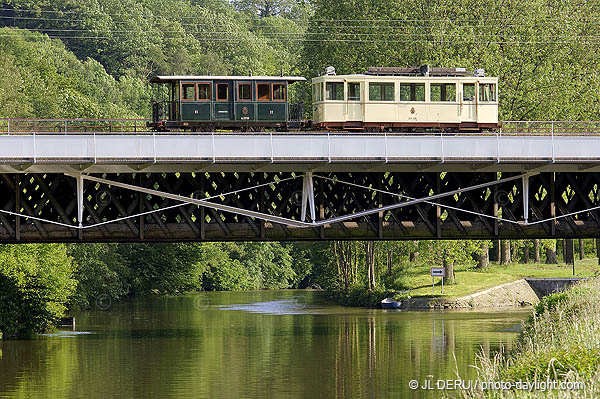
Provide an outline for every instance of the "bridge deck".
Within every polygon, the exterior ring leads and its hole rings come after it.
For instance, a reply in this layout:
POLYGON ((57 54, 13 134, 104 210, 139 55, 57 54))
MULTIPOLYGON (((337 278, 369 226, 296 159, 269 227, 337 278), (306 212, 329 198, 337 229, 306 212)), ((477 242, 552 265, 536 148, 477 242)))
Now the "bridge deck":
POLYGON ((520 171, 534 169, 541 171, 600 171, 600 135, 534 135, 497 133, 485 134, 385 134, 341 133, 195 133, 109 132, 61 133, 26 132, 0 135, 0 173, 13 173, 17 171, 56 173, 73 171, 73 167, 92 173, 123 173, 141 170, 149 172, 222 171, 356 171, 520 171))
POLYGON ((503 129, 492 133, 464 134, 385 134, 302 132, 260 133, 159 133, 145 131, 144 121, 55 121, 28 121, 0 120, 0 242, 195 240, 384 239, 571 237, 597 237, 600 233, 600 122, 555 123, 547 122, 504 123, 503 129))

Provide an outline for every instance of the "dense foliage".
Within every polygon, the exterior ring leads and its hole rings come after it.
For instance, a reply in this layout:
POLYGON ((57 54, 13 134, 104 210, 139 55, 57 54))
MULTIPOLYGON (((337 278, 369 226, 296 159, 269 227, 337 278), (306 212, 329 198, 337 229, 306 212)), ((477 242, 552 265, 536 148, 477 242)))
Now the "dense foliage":
MULTIPOLYGON (((341 73, 360 73, 370 66, 430 66, 481 68, 500 78, 501 119, 558 120, 597 119, 600 94, 600 52, 596 35, 600 19, 600 3, 539 0, 496 2, 491 1, 361 0, 79 0, 3 0, 0 9, 0 117, 25 118, 129 118, 149 116, 152 91, 147 79, 156 74, 299 74, 311 79, 331 64, 341 73)), ((100 294, 116 300, 125 295, 180 292, 188 290, 234 290, 318 286, 328 289, 344 303, 371 304, 390 290, 403 290, 406 269, 417 262, 448 267, 484 267, 489 252, 505 263, 524 254, 556 263, 556 240, 507 242, 503 244, 479 241, 303 243, 101 244, 0 247, 0 330, 9 336, 42 330, 63 313, 66 305, 92 307, 100 294)), ((290 94, 309 100, 310 85, 294 84, 290 94)))
POLYGON ((0 332, 3 337, 19 337, 28 335, 35 332, 42 332, 63 315, 66 309, 66 304, 74 291, 77 283, 74 277, 75 265, 67 253, 65 245, 60 244, 24 245, 0 245, 0 332))

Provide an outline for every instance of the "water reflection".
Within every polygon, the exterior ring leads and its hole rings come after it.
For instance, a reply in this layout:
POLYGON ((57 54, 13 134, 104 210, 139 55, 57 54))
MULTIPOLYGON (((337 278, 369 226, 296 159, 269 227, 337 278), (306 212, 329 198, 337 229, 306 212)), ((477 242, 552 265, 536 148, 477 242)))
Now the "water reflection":
POLYGON ((331 304, 320 293, 296 291, 264 291, 241 293, 208 293, 202 301, 207 306, 197 306, 197 296, 163 297, 138 299, 115 305, 108 311, 87 312, 77 315, 78 332, 69 331, 47 334, 30 341, 8 341, 0 343, 0 397, 71 398, 79 397, 244 398, 340 398, 439 397, 436 393, 411 391, 408 387, 410 379, 439 378, 455 378, 457 368, 463 379, 473 375, 470 366, 481 347, 488 351, 496 351, 502 345, 509 346, 517 334, 510 330, 527 316, 527 312, 387 312, 380 310, 344 308, 331 304))
POLYGON ((431 347, 433 352, 446 352, 446 347, 447 337, 445 331, 444 325, 445 321, 444 319, 440 320, 432 319, 432 343, 431 347), (436 324, 441 324, 441 332, 439 327, 436 335, 436 324))

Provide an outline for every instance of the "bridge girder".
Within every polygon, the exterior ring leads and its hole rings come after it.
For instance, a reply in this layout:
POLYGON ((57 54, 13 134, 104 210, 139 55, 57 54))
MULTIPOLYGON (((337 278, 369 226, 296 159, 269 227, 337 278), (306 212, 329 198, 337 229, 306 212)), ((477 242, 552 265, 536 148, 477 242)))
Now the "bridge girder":
POLYGON ((581 237, 596 237, 600 235, 600 174, 588 172, 542 173, 523 179, 516 173, 479 172, 451 172, 346 172, 313 174, 312 183, 292 173, 247 172, 243 173, 143 173, 94 175, 104 181, 112 181, 147 189, 145 193, 81 178, 79 199, 83 207, 78 207, 77 179, 63 174, 1 174, 0 184, 0 241, 7 242, 146 241, 258 240, 383 239, 475 239, 581 237), (362 212, 363 216, 338 222, 300 228, 225 211, 227 206, 301 222, 308 211, 311 223, 362 212), (192 204, 183 204, 171 198, 161 197, 160 191, 190 198, 214 197, 211 202, 222 205, 221 209, 211 209, 192 204), (430 197, 434 199, 397 207, 400 202, 430 197), (529 181, 529 194, 523 199, 524 181, 529 181), (435 196, 447 192, 455 192, 449 196, 435 196), (469 191, 462 190, 474 186, 480 187, 469 191), (309 198, 314 198, 314 213, 309 198), (498 180, 513 176, 514 180, 498 180), (403 198, 387 193, 400 194, 403 198))

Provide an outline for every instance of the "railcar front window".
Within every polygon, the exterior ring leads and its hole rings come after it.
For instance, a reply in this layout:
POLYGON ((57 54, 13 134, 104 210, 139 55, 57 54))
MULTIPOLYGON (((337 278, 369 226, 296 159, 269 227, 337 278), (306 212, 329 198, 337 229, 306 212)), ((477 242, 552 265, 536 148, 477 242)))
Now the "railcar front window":
POLYGON ((359 101, 361 100, 360 95, 360 83, 348 83, 348 100, 351 101, 359 101))
POLYGON ((369 83, 369 101, 394 101, 394 83, 369 83))
POLYGON ((339 100, 343 101, 344 99, 344 83, 340 82, 327 82, 326 85, 326 100, 339 100))
POLYGON ((273 100, 285 100, 286 98, 285 85, 283 84, 273 84, 273 100))
POLYGON ((187 84, 182 84, 182 100, 189 101, 195 101, 195 84, 193 83, 185 83, 187 84))
POLYGON ((209 100, 211 99, 210 94, 210 84, 208 83, 201 83, 199 84, 198 85, 198 100, 203 101, 209 100))
POLYGON ((456 84, 440 83, 442 84, 430 84, 430 101, 437 102, 452 102, 456 101, 456 84))
POLYGON ((252 99, 251 90, 251 85, 249 84, 239 84, 238 87, 238 99, 240 100, 244 100, 248 101, 252 99))
POLYGON ((425 101, 425 84, 415 83, 400 83, 400 101, 425 101))
POLYGON ((257 84, 257 97, 259 101, 269 101, 271 100, 270 95, 270 84, 257 84))
POLYGON ((492 83, 493 84, 481 84, 480 82, 479 87, 479 100, 483 102, 491 102, 496 101, 496 85, 492 83))
POLYGON ((321 83, 317 83, 313 85, 313 100, 316 102, 318 102, 322 100, 322 85, 321 83))
POLYGON ((475 101, 475 84, 473 83, 467 83, 463 84, 463 101, 475 101))

